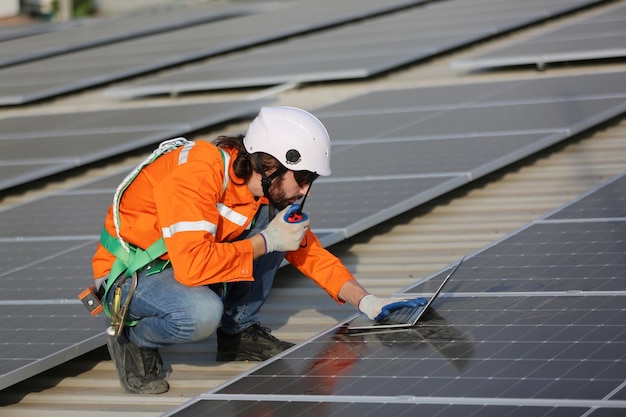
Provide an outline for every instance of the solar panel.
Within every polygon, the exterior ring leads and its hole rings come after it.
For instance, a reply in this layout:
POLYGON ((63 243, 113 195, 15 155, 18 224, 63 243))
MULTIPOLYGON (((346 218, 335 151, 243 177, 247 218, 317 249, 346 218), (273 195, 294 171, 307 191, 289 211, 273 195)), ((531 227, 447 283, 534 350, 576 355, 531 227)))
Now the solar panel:
MULTIPOLYGON (((333 177, 316 180, 314 194, 325 198, 309 198, 306 212, 315 219, 314 230, 326 245, 337 242, 469 182, 478 177, 620 114, 626 110, 626 82, 620 82, 626 74, 591 74, 578 77, 548 77, 554 84, 545 89, 536 88, 533 80, 517 80, 479 84, 486 93, 470 99, 466 88, 459 88, 458 99, 454 98, 454 88, 441 87, 442 97, 437 96, 438 88, 404 90, 368 94, 315 111, 326 124, 333 139, 332 158, 333 177), (463 132, 458 124, 466 120, 463 112, 470 112, 484 124, 475 124, 476 130, 463 132), (508 108, 509 124, 499 120, 492 124, 494 108, 508 108), (529 112, 529 103, 535 103, 549 112, 529 112), (526 125, 514 120, 527 112, 537 119, 526 119, 526 125), (610 96, 603 95, 607 80, 615 84, 610 96), (415 105, 404 108, 410 95, 416 97, 415 105), (431 105, 423 98, 426 92, 439 107, 431 105), (536 91, 536 99, 525 95, 525 91, 536 91), (518 100, 513 92, 517 90, 523 98, 518 100), (589 86, 598 85, 597 95, 589 86), (381 103, 379 93, 387 98, 381 103), (542 129, 531 129, 534 124, 542 129)), ((122 174, 118 172, 88 184, 4 210, 0 217, 0 254, 9 261, 0 270, 1 280, 10 280, 18 289, 0 293, 0 304, 18 305, 30 299, 53 310, 61 293, 71 297, 90 280, 89 250, 95 243, 108 202, 122 174), (17 282, 32 284, 45 274, 47 281, 40 286, 47 289, 54 298, 42 300, 25 285, 23 289, 17 282), (45 218, 36 220, 44 212, 45 218)), ((151 126, 143 117, 151 113, 147 111, 137 118, 130 114, 117 120, 107 117, 86 123, 80 117, 68 122, 67 129, 97 130, 108 124, 117 125, 123 130, 136 118, 140 130, 151 126)), ((37 124, 15 119, 5 126, 20 137, 43 136, 56 129, 56 136, 65 136, 64 130, 42 117, 37 124)), ((39 358, 14 371, 22 375, 34 375, 46 362, 45 358, 39 358)), ((50 337, 49 354, 54 357, 57 353, 54 338, 50 337)), ((79 341, 72 350, 78 355, 87 351, 79 341)), ((164 115, 161 124, 170 123, 164 115)), ((92 337, 101 335, 94 330, 92 337)))
POLYGON ((37 21, 32 21, 32 22, 16 24, 9 24, 0 26, 0 42, 7 41, 24 37, 31 36, 62 29, 73 24, 72 22, 60 23, 53 23, 37 21))
POLYGON ((347 336, 336 330, 327 333, 251 372, 246 376, 218 389, 213 393, 232 397, 249 395, 280 396, 333 396, 350 398, 357 403, 361 398, 376 397, 381 398, 416 397, 436 397, 441 402, 459 404, 472 403, 471 399, 480 399, 486 403, 515 405, 527 398, 530 403, 540 404, 540 400, 551 400, 553 406, 567 405, 569 401, 598 401, 609 407, 612 392, 624 385, 624 320, 623 297, 618 295, 584 297, 568 296, 453 297, 434 303, 436 314, 426 318, 426 323, 410 330, 347 336))
POLYGON ((127 173, 123 172, 111 175, 103 180, 98 180, 62 193, 51 195, 29 203, 10 207, 0 212, 0 254, 3 260, 0 270, 0 314, 3 320, 0 326, 0 390, 64 362, 104 344, 105 338, 103 331, 106 325, 103 317, 92 317, 75 296, 89 284, 90 260, 94 252, 103 217, 111 201, 116 185, 127 173))
MULTIPOLYGON (((462 282, 450 283, 455 292, 473 293, 532 292, 565 292, 596 291, 619 292, 626 291, 626 255, 624 239, 626 231, 626 224, 622 221, 600 221, 598 222, 567 222, 534 224, 465 261, 463 278, 462 282), (494 258, 498 263, 498 269, 493 268, 494 258)), ((406 291, 419 293, 419 287, 406 291)))
POLYGON ((518 65, 536 65, 541 68, 550 63, 626 57, 626 4, 616 4, 589 17, 581 18, 557 28, 498 47, 487 52, 473 55, 467 58, 457 60, 452 63, 452 68, 471 69, 477 69, 518 65))
POLYGON ((418 131, 420 135, 435 137, 445 130, 447 135, 465 135, 477 132, 481 134, 512 132, 525 132, 542 131, 549 133, 559 131, 564 131, 569 128, 579 131, 590 124, 588 117, 592 118, 609 108, 623 108, 625 103, 623 96, 618 98, 570 100, 564 101, 557 100, 561 105, 555 107, 555 101, 550 102, 507 105, 497 105, 481 107, 472 107, 457 109, 451 109, 438 115, 412 125, 398 128, 388 134, 395 136, 412 136, 418 131), (482 115, 490 113, 489 119, 485 120, 482 115))
MULTIPOLYGON (((82 307, 76 296, 88 286, 90 260, 96 248, 97 236, 45 236, 26 239, 22 241, 12 241, 3 239, 0 243, 0 252, 7 261, 0 269, 0 289, 2 293, 1 305, 40 305, 41 309, 48 308, 52 315, 57 306, 67 304, 82 307)), ((104 318, 95 319, 98 333, 103 331, 104 318)), ((88 311, 76 309, 76 313, 82 315, 88 311)), ((103 210, 99 210, 100 218, 104 217, 103 210)), ((0 357, 6 358, 4 351, 0 357)))
MULTIPOLYGON (((108 189, 99 189, 89 192, 82 192, 75 190, 49 196, 43 199, 23 205, 16 206, 9 210, 2 211, 2 231, 0 237, 15 237, 21 239, 34 238, 48 236, 86 236, 90 238, 98 238, 101 228, 101 224, 109 204, 112 202, 112 193, 116 187, 108 189)), ((119 175, 115 175, 120 180, 119 175)))
POLYGON ((626 294, 626 246, 624 229, 626 220, 621 214, 626 173, 467 258, 450 285, 455 288, 436 300, 422 323, 413 329, 351 335, 340 325, 260 365, 242 376, 200 396, 165 415, 178 417, 212 415, 249 416, 262 410, 273 415, 297 416, 374 415, 396 413, 400 415, 475 416, 618 416, 624 414, 626 385, 626 312, 623 299, 626 294), (537 270, 532 266, 541 264, 556 271, 544 283, 554 282, 556 286, 532 286, 537 280, 537 270), (585 286, 559 285, 572 273, 584 278, 585 286), (491 292, 492 277, 500 277, 498 293, 491 292), (472 283, 488 283, 484 288, 472 288, 472 283), (596 217, 600 206, 608 217, 596 217))
POLYGON ((154 94, 168 94, 190 91, 259 86, 290 83, 361 78, 369 77, 405 64, 429 57, 484 38, 597 2, 595 1, 562 1, 556 2, 530 1, 521 2, 496 0, 456 0, 432 3, 402 12, 360 22, 315 34, 248 51, 169 74, 136 81, 106 90, 105 94, 113 96, 136 96, 154 94))
POLYGON ((43 371, 65 362, 81 354, 102 346, 105 342, 105 336, 102 332, 103 321, 90 316, 82 305, 57 303, 53 304, 29 304, 21 305, 3 302, 0 306, 0 315, 3 319, 0 325, 0 332, 3 336, 0 346, 0 390, 43 371), (55 349, 49 349, 52 343, 55 349), (80 341, 80 349, 76 347, 80 341))
POLYGON ((412 5, 419 0, 396 0, 384 2, 373 0, 344 0, 340 2, 329 0, 271 3, 260 13, 214 22, 108 45, 49 58, 45 60, 0 69, 0 105, 17 105, 66 93, 131 76, 282 38, 304 32, 322 28, 412 5))
POLYGON ((218 123, 256 113, 265 101, 233 101, 227 102, 117 109, 29 116, 9 117, 0 120, 0 170, 3 174, 0 180, 0 189, 5 189, 98 160, 149 145, 218 123))
MULTIPOLYGON (((218 400, 202 399, 175 415, 180 416, 196 416, 201 417, 215 415, 235 417, 250 417, 257 416, 259 411, 271 416, 290 417, 359 417, 363 416, 372 417, 391 412, 395 416, 407 417, 414 416, 416 413, 441 417, 452 417, 461 416, 484 417, 500 416, 505 417, 537 416, 546 417, 559 417, 575 415, 579 415, 590 409, 580 406, 572 406, 558 407, 546 405, 539 406, 519 405, 518 406, 469 404, 465 405, 447 404, 434 404, 427 401, 416 403, 409 400, 394 400, 385 399, 387 403, 356 403, 329 398, 325 400, 314 400, 300 399, 288 401, 274 401, 261 399, 251 400, 240 399, 226 400, 218 400)), ((587 414, 594 417, 600 416, 615 417, 620 416, 621 409, 595 408, 596 413, 587 414)))
POLYGON ((546 220, 554 220, 595 219, 626 219, 626 176, 622 176, 580 198, 564 208, 549 216, 546 220))
MULTIPOLYGON (((626 244, 624 240, 626 229, 624 204, 626 185, 626 174, 616 178, 547 216, 477 254, 464 262, 464 280, 454 288, 454 292, 473 293, 498 292, 564 292, 599 291, 617 293, 626 291, 626 244), (495 271, 490 264, 494 258, 498 258, 499 266, 495 271)), ((406 292, 420 292, 421 283, 406 292)))
POLYGON ((336 103, 323 108, 321 113, 345 116, 368 114, 375 118, 377 111, 384 108, 388 113, 391 109, 395 113, 410 111, 435 111, 465 107, 479 107, 487 105, 500 105, 523 104, 547 102, 556 100, 565 101, 580 99, 598 99, 623 97, 625 90, 619 85, 626 79, 624 72, 608 72, 603 73, 541 78, 530 80, 516 80, 496 81, 487 83, 455 84, 431 87, 375 91, 336 103))
POLYGON ((0 51, 0 67, 8 66, 84 49, 162 32, 177 29, 243 14, 244 10, 240 8, 214 8, 194 7, 154 11, 115 17, 78 20, 55 31, 35 36, 24 37, 8 42, 4 42, 0 51))
POLYGON ((518 80, 462 86, 457 89, 453 86, 396 90, 370 93, 320 109, 316 112, 333 136, 332 177, 318 179, 315 192, 330 197, 324 200, 312 199, 307 202, 309 211, 316 214, 316 226, 325 231, 341 228, 341 223, 349 225, 335 237, 327 236, 329 244, 350 236, 452 189, 595 125, 610 114, 621 114, 626 108, 626 91, 619 87, 626 80, 624 72, 532 80, 518 80), (483 92, 472 100, 468 94, 471 90, 483 92))

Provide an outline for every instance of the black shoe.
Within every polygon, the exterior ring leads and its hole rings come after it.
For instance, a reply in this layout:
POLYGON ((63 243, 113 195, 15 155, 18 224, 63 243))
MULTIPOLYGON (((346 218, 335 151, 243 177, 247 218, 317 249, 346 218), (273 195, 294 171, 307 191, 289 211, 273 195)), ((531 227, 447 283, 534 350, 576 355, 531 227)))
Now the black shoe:
POLYGON ((163 368, 163 362, 158 350, 146 349, 140 348, 132 343, 126 337, 115 337, 109 336, 107 339, 107 348, 116 367, 120 381, 121 386, 129 393, 142 394, 160 394, 169 391, 169 385, 166 380, 161 377, 161 373, 163 368))
POLYGON ((220 327, 217 331, 218 349, 216 361, 263 361, 293 346, 293 343, 282 341, 271 335, 270 329, 263 327, 259 324, 254 324, 238 334, 234 335, 229 335, 223 332, 220 327))

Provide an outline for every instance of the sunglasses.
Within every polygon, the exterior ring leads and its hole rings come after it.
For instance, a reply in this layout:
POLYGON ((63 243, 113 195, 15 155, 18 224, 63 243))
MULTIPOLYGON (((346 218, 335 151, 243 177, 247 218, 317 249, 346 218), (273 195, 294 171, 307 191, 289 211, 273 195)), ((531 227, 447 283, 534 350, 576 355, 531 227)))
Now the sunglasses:
POLYGON ((313 181, 319 177, 320 176, 316 173, 311 172, 309 171, 304 170, 300 171, 293 171, 295 180, 300 187, 305 187, 303 186, 311 185, 313 181))

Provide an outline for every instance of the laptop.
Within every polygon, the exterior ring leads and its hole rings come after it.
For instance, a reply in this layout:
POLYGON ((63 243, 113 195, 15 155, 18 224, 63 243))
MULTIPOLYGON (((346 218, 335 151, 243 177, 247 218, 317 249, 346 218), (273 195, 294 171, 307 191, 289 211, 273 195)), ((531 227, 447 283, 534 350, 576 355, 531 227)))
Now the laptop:
POLYGON ((348 332, 360 332, 373 330, 394 329, 409 328, 415 326, 420 319, 440 293, 442 289, 463 262, 463 257, 452 269, 443 280, 434 293, 424 306, 412 307, 406 307, 396 310, 391 313, 384 319, 380 321, 370 320, 365 314, 361 314, 354 320, 347 324, 348 332))

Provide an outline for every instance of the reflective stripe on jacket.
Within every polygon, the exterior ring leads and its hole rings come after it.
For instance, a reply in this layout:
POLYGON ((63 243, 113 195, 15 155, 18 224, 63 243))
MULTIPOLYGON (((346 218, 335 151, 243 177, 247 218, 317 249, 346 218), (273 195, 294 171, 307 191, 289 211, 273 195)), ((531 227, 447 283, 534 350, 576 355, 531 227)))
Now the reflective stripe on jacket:
MULTIPOLYGON (((171 261, 176 279, 183 284, 193 286, 224 282, 247 281, 252 280, 253 248, 250 240, 232 242, 248 227, 261 205, 269 203, 264 196, 256 200, 245 183, 233 174, 232 163, 238 154, 236 150, 224 149, 230 155, 229 178, 225 178, 223 160, 218 148, 209 142, 197 141, 163 155, 142 170, 125 192, 120 203, 120 232, 125 241, 141 248, 146 248, 163 236, 168 253, 163 258, 171 261)), ((309 231, 306 236, 306 247, 286 254, 286 259, 306 275, 312 279, 338 301, 337 294, 345 282, 354 278, 339 260, 323 248, 313 233, 309 231)), ((115 258, 99 244, 92 262, 94 277, 98 278, 108 275, 115 258)), ((105 218, 105 228, 115 236, 111 206, 105 218)))

